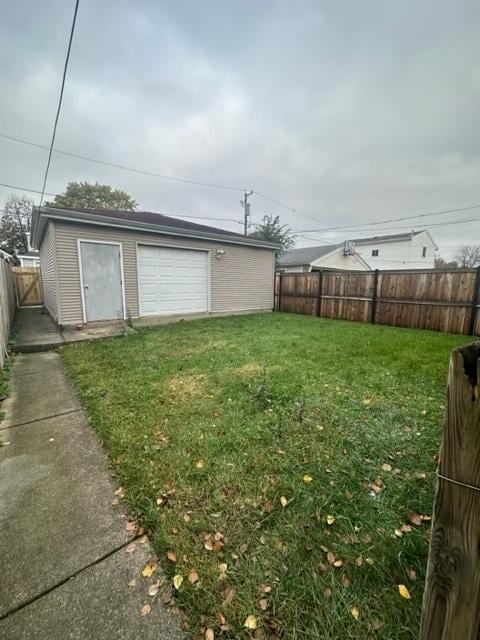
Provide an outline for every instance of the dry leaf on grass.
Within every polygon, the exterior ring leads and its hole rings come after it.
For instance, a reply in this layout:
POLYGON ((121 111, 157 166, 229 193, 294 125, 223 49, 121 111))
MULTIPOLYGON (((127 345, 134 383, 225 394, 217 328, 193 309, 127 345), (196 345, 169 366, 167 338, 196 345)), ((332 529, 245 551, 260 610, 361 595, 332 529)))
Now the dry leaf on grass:
POLYGON ((173 580, 173 584, 175 588, 175 589, 179 590, 183 582, 183 576, 179 574, 178 574, 174 576, 173 580))
POLYGON ((245 627, 252 630, 257 628, 258 624, 257 618, 253 615, 252 614, 247 617, 245 621, 244 626, 245 627))
POLYGON ((303 481, 306 483, 311 483, 313 481, 313 477, 311 475, 307 474, 306 473, 303 477, 303 481))
POLYGON ((268 603, 267 599, 263 598, 261 599, 260 599, 258 603, 261 610, 264 611, 268 608, 268 603))
POLYGON ((288 499, 284 496, 281 496, 280 498, 280 502, 283 508, 285 508, 286 507, 288 503, 288 499))
POLYGON ((167 557, 170 562, 175 563, 177 562, 176 554, 172 551, 171 550, 167 552, 167 557))
POLYGON ((236 594, 236 589, 233 587, 227 587, 222 593, 222 595, 224 602, 228 604, 229 603, 233 600, 236 594))
POLYGON ((398 587, 399 595, 400 593, 401 597, 409 600, 411 597, 410 593, 406 586, 402 584, 399 584, 398 587))
POLYGON ((205 640, 214 640, 215 635, 214 634, 214 630, 211 628, 207 628, 205 632, 205 640))
POLYGON ((332 515, 327 515, 326 520, 328 525, 332 525, 335 521, 335 517, 332 515))
POLYGON ((124 491, 123 487, 120 486, 114 493, 114 495, 116 495, 122 498, 124 497, 124 491))
POLYGON ((350 612, 353 618, 358 621, 360 616, 360 612, 358 608, 358 607, 353 606, 355 607, 351 607, 350 612))
POLYGON ((222 574, 225 574, 227 571, 228 567, 227 563, 222 563, 218 565, 219 572, 222 574))
POLYGON ((188 579, 191 584, 195 584, 199 579, 199 577, 198 573, 195 569, 191 569, 188 576, 188 579))
POLYGON ((141 609, 141 615, 143 616, 148 615, 151 611, 151 607, 149 604, 145 604, 141 609))

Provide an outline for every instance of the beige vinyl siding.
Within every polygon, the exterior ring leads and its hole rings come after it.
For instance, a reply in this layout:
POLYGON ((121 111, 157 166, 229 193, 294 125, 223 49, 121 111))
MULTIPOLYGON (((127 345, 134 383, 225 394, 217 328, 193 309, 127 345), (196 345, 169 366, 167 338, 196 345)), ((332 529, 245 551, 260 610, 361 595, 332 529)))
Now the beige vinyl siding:
POLYGON ((362 271, 367 269, 366 265, 354 255, 345 255, 343 247, 339 247, 330 253, 312 262, 311 266, 315 268, 322 268, 346 270, 358 270, 362 271))
POLYGON ((53 223, 49 222, 40 250, 40 265, 44 296, 44 305, 52 317, 57 321, 58 317, 57 292, 56 263, 55 240, 55 231, 53 223))
POLYGON ((212 313, 243 311, 272 310, 273 303, 274 250, 241 246, 204 240, 198 240, 111 228, 55 221, 55 236, 58 270, 58 287, 61 310, 59 322, 63 324, 74 324, 83 322, 83 314, 77 244, 77 239, 117 242, 122 243, 126 308, 131 317, 138 318, 137 244, 143 244, 201 249, 210 251, 211 283, 211 309, 212 313), (221 257, 216 257, 216 249, 221 249, 226 253, 221 257))

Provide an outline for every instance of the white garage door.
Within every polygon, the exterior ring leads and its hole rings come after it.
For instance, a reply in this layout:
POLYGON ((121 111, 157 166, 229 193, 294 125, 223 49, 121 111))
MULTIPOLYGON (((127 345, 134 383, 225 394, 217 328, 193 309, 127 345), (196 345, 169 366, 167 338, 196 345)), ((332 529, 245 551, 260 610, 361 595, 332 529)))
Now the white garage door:
POLYGON ((138 269, 140 316, 157 315, 165 315, 204 312, 208 311, 208 285, 207 252, 203 251, 139 245, 138 250, 138 269))

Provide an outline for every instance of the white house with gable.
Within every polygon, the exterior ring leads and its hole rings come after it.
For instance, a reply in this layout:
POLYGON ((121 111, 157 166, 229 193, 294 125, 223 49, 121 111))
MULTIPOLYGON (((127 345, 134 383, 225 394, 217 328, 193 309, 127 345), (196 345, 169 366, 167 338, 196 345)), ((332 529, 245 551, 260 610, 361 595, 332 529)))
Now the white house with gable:
POLYGON ((278 270, 286 273, 297 272, 306 272, 324 269, 347 270, 372 270, 423 269, 434 268, 435 262, 435 253, 439 249, 428 231, 413 231, 408 233, 352 239, 339 244, 331 245, 325 245, 288 250, 279 256, 278 263, 278 270))

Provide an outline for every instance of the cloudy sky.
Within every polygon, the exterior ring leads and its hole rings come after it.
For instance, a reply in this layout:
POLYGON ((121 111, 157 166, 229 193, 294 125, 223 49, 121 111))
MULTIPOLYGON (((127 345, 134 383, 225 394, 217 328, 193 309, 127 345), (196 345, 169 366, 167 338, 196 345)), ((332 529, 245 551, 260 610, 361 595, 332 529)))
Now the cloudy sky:
MULTIPOLYGON (((480 5, 479 0, 363 1, 275 0, 141 0, 81 0, 56 144, 57 149, 151 172, 239 189, 218 189, 146 176, 54 153, 46 191, 60 193, 71 180, 99 181, 129 191, 143 208, 164 213, 224 219, 215 224, 239 231, 241 189, 253 189, 287 206, 277 205, 255 194, 251 199, 254 222, 273 212, 300 234, 297 246, 320 244, 357 236, 400 231, 428 224, 444 256, 453 254, 457 245, 480 240, 480 5), (366 226, 371 222, 475 205, 479 208, 394 223, 366 226), (443 223, 475 218, 473 222, 439 226, 443 223), (319 231, 331 227, 344 227, 335 231, 319 231)), ((3 5, 0 26, 0 133, 44 145, 50 142, 74 1, 63 0, 18 0, 3 5)), ((0 138, 0 182, 41 190, 47 151, 0 138)), ((0 204, 13 190, 0 187, 0 204)))

